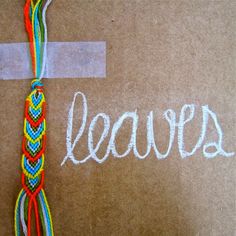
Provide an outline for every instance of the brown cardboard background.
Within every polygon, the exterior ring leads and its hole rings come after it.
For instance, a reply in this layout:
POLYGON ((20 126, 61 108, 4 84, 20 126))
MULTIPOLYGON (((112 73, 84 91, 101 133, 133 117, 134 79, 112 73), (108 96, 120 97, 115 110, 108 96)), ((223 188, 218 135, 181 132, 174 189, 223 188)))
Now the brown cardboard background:
MULTIPOLYGON (((207 104, 216 112, 225 135, 224 142, 226 150, 235 151, 235 101, 236 49, 235 45, 236 19, 236 1, 161 1, 133 0, 129 1, 119 0, 112 1, 62 0, 54 0, 47 13, 49 41, 92 41, 105 40, 107 44, 107 76, 105 80, 93 79, 56 79, 44 81, 47 104, 47 146, 45 166, 46 171, 45 188, 50 205, 56 235, 70 236, 75 235, 234 235, 236 231, 235 183, 236 175, 236 164, 235 157, 227 159, 220 157, 210 160, 203 158, 200 150, 191 158, 182 161, 178 152, 176 141, 170 157, 162 161, 157 160, 153 155, 142 161, 135 159, 133 155, 120 160, 110 157, 102 166, 91 161, 83 165, 74 166, 69 162, 61 168, 60 164, 66 153, 65 139, 68 109, 74 93, 79 90, 85 93, 89 103, 89 122, 97 112, 104 112, 112 116, 112 122, 125 111, 134 111, 137 107, 140 116, 139 145, 145 147, 146 137, 145 125, 147 113, 152 109, 159 117, 156 122, 156 134, 161 150, 165 150, 168 140, 168 129, 160 120, 161 113, 169 107, 177 111, 186 103, 193 103, 200 106, 207 104)), ((20 189, 20 166, 24 100, 30 89, 30 80, 22 81, 0 81, 0 131, 0 181, 1 185, 0 198, 0 235, 13 235, 13 214, 16 197, 20 189)), ((28 40, 23 23, 23 0, 0 0, 0 42, 23 42, 28 40)), ((196 142, 201 113, 199 109, 197 118, 188 129, 186 136, 189 147, 196 142)), ((128 139, 122 138, 129 133, 128 128, 123 130, 117 141, 119 148, 124 150, 128 139)), ((86 152, 86 139, 81 144, 83 157, 86 152)))

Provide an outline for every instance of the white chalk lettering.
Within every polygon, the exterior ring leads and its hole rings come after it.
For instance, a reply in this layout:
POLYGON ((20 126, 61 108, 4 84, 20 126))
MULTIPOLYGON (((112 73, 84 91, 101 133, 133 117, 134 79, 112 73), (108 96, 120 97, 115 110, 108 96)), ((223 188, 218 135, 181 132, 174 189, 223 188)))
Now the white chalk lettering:
POLYGON ((88 112, 88 106, 86 96, 81 92, 75 92, 69 111, 68 116, 66 143, 67 153, 60 165, 64 165, 67 160, 71 160, 75 164, 81 164, 86 162, 91 159, 98 163, 102 163, 107 160, 110 154, 117 158, 122 158, 128 156, 132 151, 134 156, 139 159, 144 159, 148 157, 153 148, 156 158, 159 159, 163 159, 169 157, 177 132, 177 140, 179 153, 182 158, 186 158, 194 155, 196 151, 202 147, 202 153, 205 158, 214 158, 217 156, 230 157, 234 156, 235 152, 228 152, 223 149, 223 132, 216 115, 207 105, 202 106, 202 122, 200 134, 196 144, 191 151, 187 151, 184 135, 185 125, 194 119, 196 107, 194 104, 185 104, 180 111, 178 122, 176 120, 176 113, 171 109, 166 110, 163 114, 163 118, 168 122, 169 130, 169 141, 167 149, 165 153, 160 153, 158 146, 155 141, 153 111, 150 111, 146 118, 147 145, 144 154, 141 154, 137 149, 137 133, 139 118, 137 111, 137 109, 131 112, 125 112, 115 121, 111 129, 111 123, 109 115, 104 113, 99 113, 92 118, 88 131, 88 155, 80 160, 77 159, 74 154, 74 150, 80 139, 83 136, 87 122, 88 112), (118 153, 116 145, 116 137, 125 120, 131 120, 132 124, 130 128, 131 134, 127 145, 127 149, 122 153, 118 153), (74 140, 72 140, 73 126, 73 120, 79 117, 74 118, 74 113, 76 100, 82 97, 82 121, 74 140), (210 119, 213 121, 217 135, 218 141, 206 142, 205 140, 210 119), (95 145, 94 142, 94 130, 99 119, 103 121, 103 130, 99 139, 95 145), (97 154, 102 144, 108 136, 110 129, 111 133, 104 157, 98 157, 97 154), (210 149, 214 148, 214 151, 210 151, 210 149))

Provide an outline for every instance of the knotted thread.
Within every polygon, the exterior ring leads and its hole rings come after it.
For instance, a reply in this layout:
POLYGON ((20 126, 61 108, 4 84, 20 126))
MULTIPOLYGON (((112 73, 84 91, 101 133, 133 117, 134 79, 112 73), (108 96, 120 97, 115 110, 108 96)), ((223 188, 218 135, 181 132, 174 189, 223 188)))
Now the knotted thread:
POLYGON ((37 89, 41 89, 41 91, 43 87, 43 83, 39 80, 35 79, 33 80, 32 80, 31 84, 31 88, 32 90, 37 89))

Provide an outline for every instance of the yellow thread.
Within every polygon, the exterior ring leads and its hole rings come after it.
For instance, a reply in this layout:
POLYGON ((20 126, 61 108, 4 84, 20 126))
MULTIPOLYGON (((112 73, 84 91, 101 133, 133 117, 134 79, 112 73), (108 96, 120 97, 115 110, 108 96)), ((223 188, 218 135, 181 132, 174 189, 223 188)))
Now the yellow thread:
POLYGON ((53 228, 52 219, 49 206, 47 201, 46 196, 43 189, 41 190, 44 197, 45 202, 46 204, 46 208, 47 206, 50 221, 51 230, 52 232, 51 231, 52 235, 53 236, 54 236, 54 232, 53 228))

